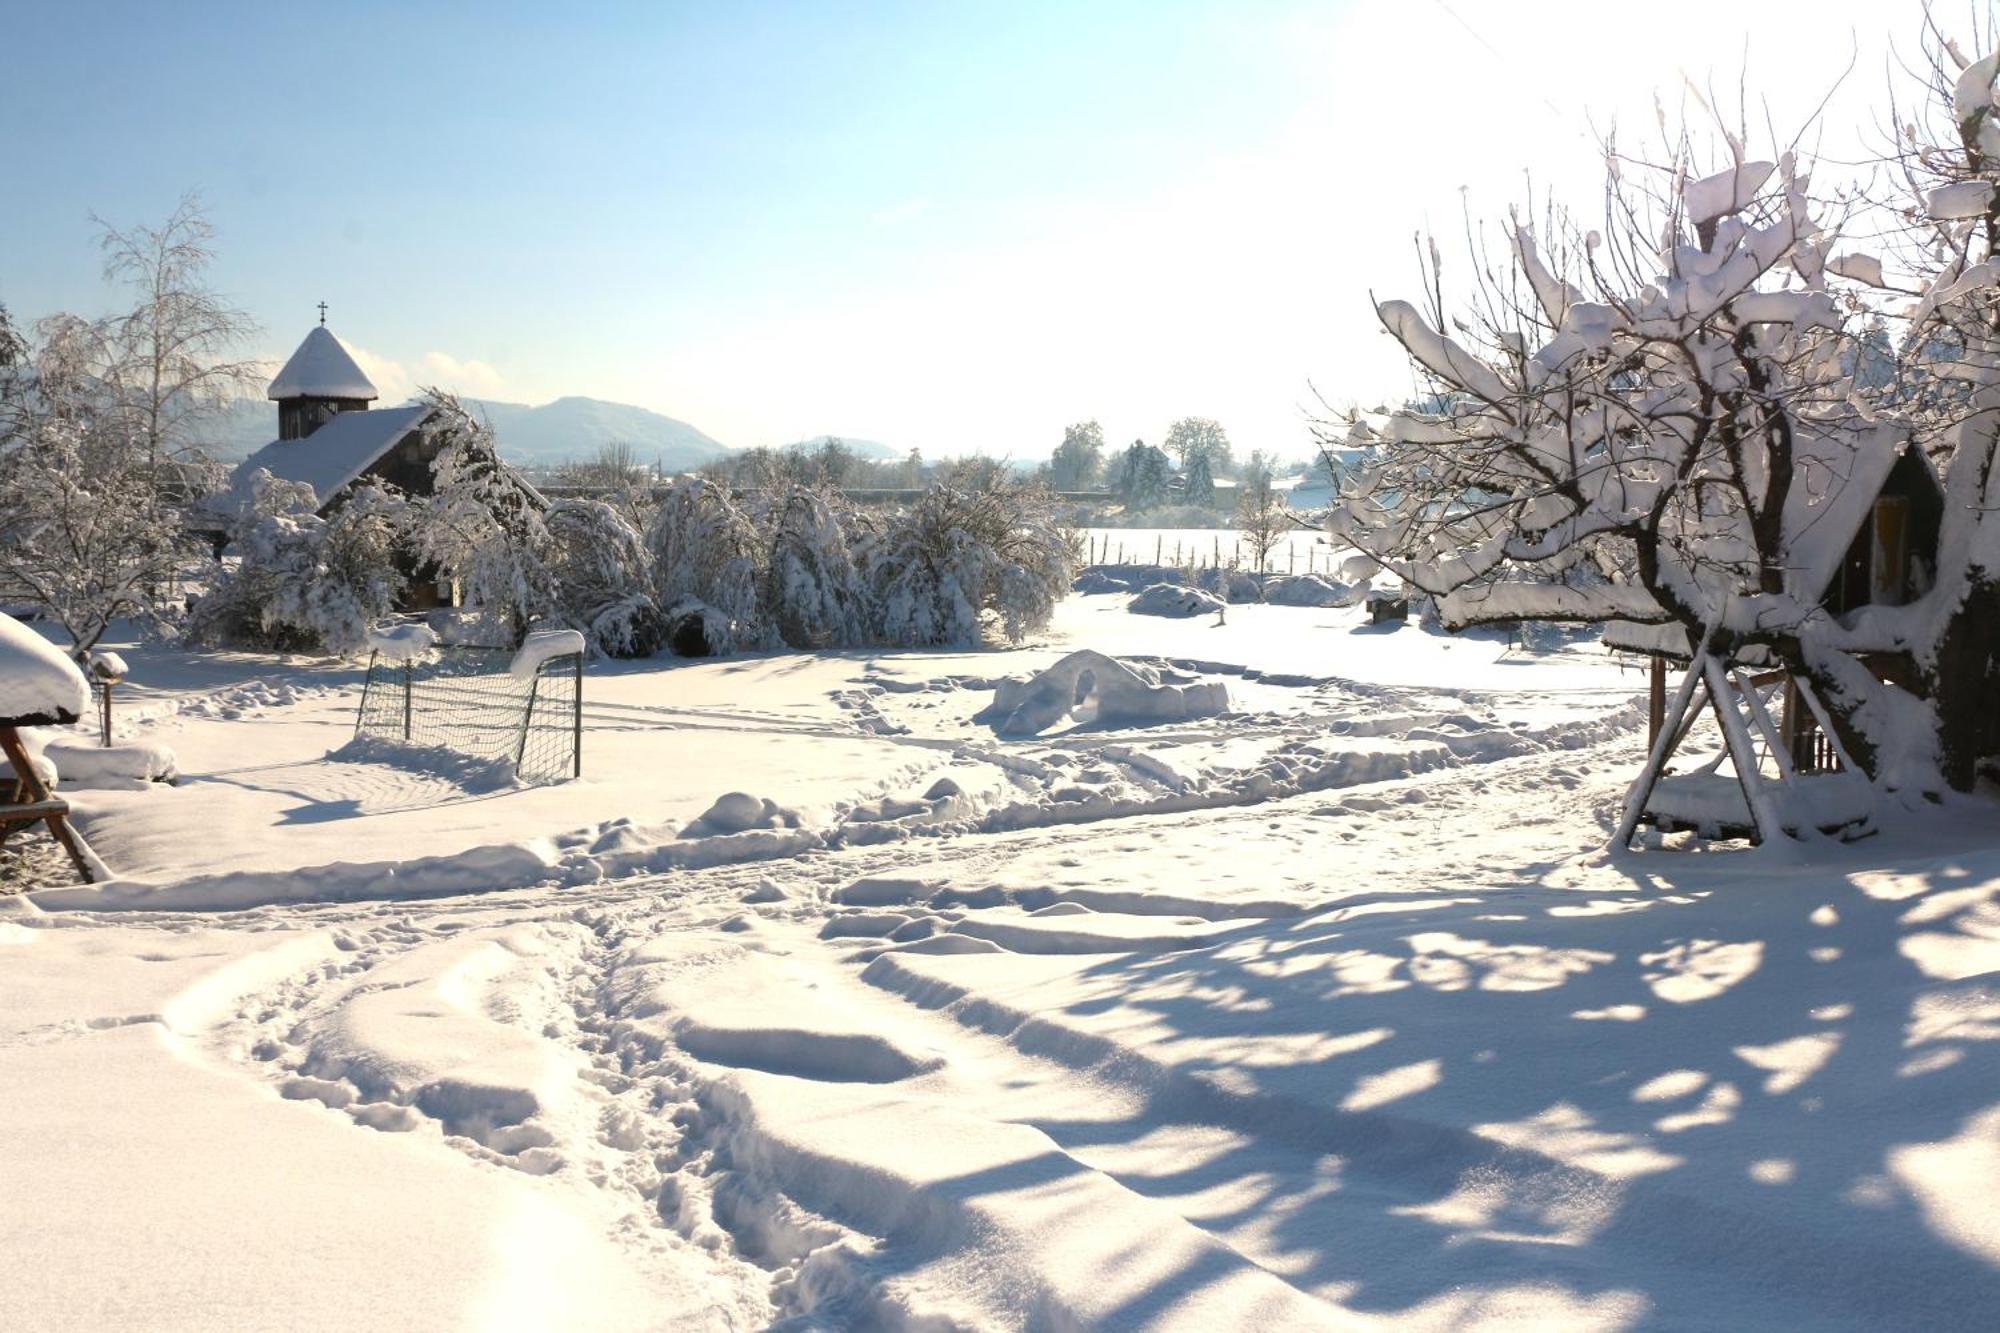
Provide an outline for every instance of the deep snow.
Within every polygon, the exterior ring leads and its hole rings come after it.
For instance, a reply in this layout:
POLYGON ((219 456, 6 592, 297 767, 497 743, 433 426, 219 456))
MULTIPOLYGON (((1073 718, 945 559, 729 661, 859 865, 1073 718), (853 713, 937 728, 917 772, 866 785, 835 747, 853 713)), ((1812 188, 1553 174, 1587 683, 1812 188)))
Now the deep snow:
POLYGON ((1366 627, 1362 609, 1231 606, 1224 624, 1131 615, 1114 595, 1070 599, 1048 641, 1009 653, 821 654, 591 667, 582 782, 521 788, 344 744, 359 681, 353 668, 128 646, 120 739, 171 743, 182 785, 71 793, 86 833, 126 881, 0 900, 0 1177, 8 1181, 0 1307, 35 1327, 172 1326, 672 1327, 1549 1328, 1984 1328, 2000 1296, 2000 856, 1989 802, 1961 800, 1856 845, 1602 853, 1643 739, 1638 677, 1587 642, 1531 653, 1495 636, 1366 627), (1071 714, 1023 736, 996 725, 995 692, 1085 647, 1137 664, 1152 682, 1224 685, 1228 713, 1152 724, 1071 714))

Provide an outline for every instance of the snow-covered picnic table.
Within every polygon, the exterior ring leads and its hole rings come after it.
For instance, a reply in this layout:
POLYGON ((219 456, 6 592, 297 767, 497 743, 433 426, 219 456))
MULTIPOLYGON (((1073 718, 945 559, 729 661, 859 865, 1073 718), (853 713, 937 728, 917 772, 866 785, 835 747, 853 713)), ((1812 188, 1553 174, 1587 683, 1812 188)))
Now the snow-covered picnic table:
POLYGON ((0 613, 0 747, 13 773, 12 790, 0 804, 0 841, 15 826, 43 821, 88 882, 93 879, 93 858, 67 824, 68 804, 50 793, 18 734, 22 726, 67 724, 76 721, 89 706, 90 686, 80 669, 49 642, 11 617, 0 613))

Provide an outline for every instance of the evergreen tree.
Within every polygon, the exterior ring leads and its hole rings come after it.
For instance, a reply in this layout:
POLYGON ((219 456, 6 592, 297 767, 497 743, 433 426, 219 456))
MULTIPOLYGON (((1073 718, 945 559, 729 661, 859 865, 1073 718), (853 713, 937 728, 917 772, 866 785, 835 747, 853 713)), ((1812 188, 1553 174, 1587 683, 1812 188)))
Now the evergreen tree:
POLYGON ((1186 469, 1183 497, 1186 505, 1213 506, 1215 497, 1214 480, 1209 455, 1205 452, 1199 452, 1193 455, 1186 469))
POLYGON ((1166 502, 1172 467, 1165 453, 1136 439, 1120 458, 1114 487, 1127 510, 1142 511, 1159 507, 1166 502))

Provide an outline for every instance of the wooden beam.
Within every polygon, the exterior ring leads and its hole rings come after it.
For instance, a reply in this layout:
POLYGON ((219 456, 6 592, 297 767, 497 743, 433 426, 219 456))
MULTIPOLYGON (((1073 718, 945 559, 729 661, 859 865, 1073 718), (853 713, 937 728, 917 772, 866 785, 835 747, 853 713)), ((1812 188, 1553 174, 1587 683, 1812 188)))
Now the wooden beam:
POLYGON ((68 803, 54 797, 43 784, 13 725, 0 725, 0 753, 4 753, 14 772, 19 785, 29 797, 29 803, 13 807, 0 807, 0 816, 10 809, 40 812, 28 816, 26 822, 7 818, 6 823, 27 822, 39 818, 46 823, 52 835, 67 853, 86 883, 94 882, 92 863, 80 840, 67 823, 68 803))

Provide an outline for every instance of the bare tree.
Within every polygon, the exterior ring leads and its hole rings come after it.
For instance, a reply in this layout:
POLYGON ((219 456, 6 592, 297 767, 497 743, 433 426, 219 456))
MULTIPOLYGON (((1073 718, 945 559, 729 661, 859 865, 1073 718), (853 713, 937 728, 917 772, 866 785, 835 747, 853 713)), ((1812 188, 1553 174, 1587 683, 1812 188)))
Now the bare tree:
POLYGON ((1829 517, 1849 478, 1900 455, 1915 428, 1867 401, 1855 382, 1864 349, 1852 276, 1881 277, 1869 258, 1836 253, 1849 204, 1812 195, 1807 168, 1789 148, 1753 161, 1740 135, 1722 129, 1727 154, 1705 171, 1686 134, 1649 163, 1607 145, 1610 168, 1602 230, 1552 221, 1547 242, 1518 217, 1511 220, 1504 265, 1475 252, 1472 308, 1456 318, 1445 309, 1437 247, 1428 247, 1427 310, 1403 301, 1380 302, 1376 313, 1442 395, 1433 408, 1324 426, 1323 444, 1373 447, 1373 462, 1345 484, 1332 521, 1335 533, 1435 597, 1448 624, 1524 618, 1653 623, 1667 642, 1729 658, 1760 652, 1814 687, 1855 760, 1885 789, 1928 793, 1940 784, 1933 731, 1941 715, 1873 670, 1868 655, 1914 648, 1914 608, 1871 608, 1868 617, 1836 617, 1822 605, 1814 571, 1836 565, 1852 531, 1829 517))
POLYGON ((127 418, 127 432, 142 451, 148 466, 185 457, 199 446, 198 426, 226 408, 231 400, 257 388, 264 374, 260 364, 233 356, 258 328, 249 315, 231 305, 207 284, 214 232, 198 194, 188 194, 159 228, 139 225, 121 229, 97 218, 106 278, 129 288, 137 299, 129 313, 97 325, 99 373, 127 418))
POLYGON ((1244 466, 1236 513, 1236 522, 1255 560, 1255 573, 1266 573, 1270 555, 1291 525, 1284 499, 1275 486, 1273 463, 1260 450, 1252 454, 1244 466))
POLYGON ((1213 474, 1226 476, 1231 474, 1236 467, 1231 445, 1223 427, 1214 419, 1190 417, 1177 421, 1169 428, 1163 447, 1182 471, 1187 471, 1196 456, 1206 456, 1213 474))
POLYGON ((127 430, 130 423, 117 413, 97 411, 92 401, 72 398, 69 382, 55 377, 38 379, 34 389, 11 408, 0 437, 0 584, 20 591, 65 629, 77 657, 86 655, 118 616, 151 617, 158 593, 196 553, 176 508, 169 504, 127 430))
POLYGON ((1096 420, 1069 425, 1065 430, 1063 441, 1053 452, 1051 459, 1051 483, 1058 491, 1082 491, 1091 489, 1098 481, 1102 471, 1105 446, 1102 428, 1096 420))

